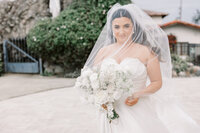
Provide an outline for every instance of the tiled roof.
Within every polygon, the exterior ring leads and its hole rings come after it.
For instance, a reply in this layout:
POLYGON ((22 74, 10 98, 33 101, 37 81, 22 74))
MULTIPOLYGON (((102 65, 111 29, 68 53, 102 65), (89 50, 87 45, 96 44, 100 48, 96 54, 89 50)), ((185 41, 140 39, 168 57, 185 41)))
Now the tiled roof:
POLYGON ((178 20, 176 20, 160 25, 160 27, 165 28, 163 27, 173 26, 171 25, 181 24, 187 26, 193 27, 199 29, 200 29, 200 25, 190 23, 178 20))

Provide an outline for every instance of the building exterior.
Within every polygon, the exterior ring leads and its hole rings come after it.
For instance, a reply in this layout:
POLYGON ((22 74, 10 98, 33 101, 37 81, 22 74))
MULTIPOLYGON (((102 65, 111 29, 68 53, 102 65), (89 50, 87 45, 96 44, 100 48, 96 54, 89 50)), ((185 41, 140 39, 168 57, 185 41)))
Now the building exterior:
POLYGON ((148 15, 152 17, 152 18, 167 34, 169 38, 170 46, 171 53, 174 53, 179 55, 183 57, 190 57, 191 59, 196 65, 200 65, 200 25, 190 23, 179 20, 176 20, 169 22, 163 24, 162 21, 164 17, 168 15, 167 13, 157 12, 148 10, 144 10, 148 15))
POLYGON ((185 22, 179 20, 176 20, 160 25, 163 30, 168 34, 172 34, 176 36, 177 38, 177 42, 186 42, 194 44, 200 44, 200 26, 198 25, 185 22))
POLYGON ((159 12, 148 10, 144 10, 143 8, 144 13, 145 11, 150 17, 151 15, 151 17, 156 23, 160 25, 161 23, 162 25, 163 18, 167 16, 169 14, 167 13, 159 12))
POLYGON ((163 30, 169 35, 171 35, 175 37, 176 39, 176 43, 170 43, 171 52, 183 56, 190 56, 196 65, 200 65, 200 26, 195 24, 193 24, 186 22, 178 20, 175 20, 161 25, 160 25, 163 30))

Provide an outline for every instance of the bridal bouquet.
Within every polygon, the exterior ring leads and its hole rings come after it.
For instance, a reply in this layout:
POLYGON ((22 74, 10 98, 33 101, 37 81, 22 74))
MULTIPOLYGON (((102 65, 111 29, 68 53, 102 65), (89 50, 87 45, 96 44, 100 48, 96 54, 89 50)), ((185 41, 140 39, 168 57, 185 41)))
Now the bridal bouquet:
POLYGON ((121 96, 126 93, 130 93, 130 88, 132 88, 132 81, 130 77, 130 73, 121 67, 115 60, 111 59, 105 59, 102 63, 100 67, 95 67, 91 68, 85 67, 81 70, 81 76, 78 77, 76 82, 75 87, 81 91, 83 95, 82 100, 86 101, 93 104, 101 110, 104 108, 105 111, 107 111, 107 118, 108 118, 110 122, 120 116, 117 113, 114 108, 115 102, 120 99, 121 96))

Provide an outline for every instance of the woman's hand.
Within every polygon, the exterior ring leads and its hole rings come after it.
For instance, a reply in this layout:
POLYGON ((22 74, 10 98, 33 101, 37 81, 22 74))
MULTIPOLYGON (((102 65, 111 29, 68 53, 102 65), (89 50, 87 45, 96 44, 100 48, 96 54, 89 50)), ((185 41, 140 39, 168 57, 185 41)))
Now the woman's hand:
POLYGON ((102 107, 106 110, 107 110, 107 106, 104 104, 102 104, 102 107))
POLYGON ((140 97, 129 96, 131 97, 129 97, 125 100, 125 104, 129 106, 133 106, 134 105, 138 102, 139 98, 140 97))

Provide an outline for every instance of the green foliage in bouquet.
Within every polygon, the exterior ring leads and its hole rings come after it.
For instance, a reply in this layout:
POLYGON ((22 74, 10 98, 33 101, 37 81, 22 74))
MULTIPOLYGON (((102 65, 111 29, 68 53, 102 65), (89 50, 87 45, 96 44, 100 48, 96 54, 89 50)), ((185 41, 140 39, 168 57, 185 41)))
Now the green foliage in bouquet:
POLYGON ((177 55, 175 54, 171 54, 172 63, 173 67, 173 71, 174 69, 177 73, 178 74, 181 72, 183 72, 187 70, 188 66, 186 61, 182 59, 177 55))
POLYGON ((106 22, 106 16, 107 12, 115 3, 126 4, 132 2, 129 0, 111 0, 107 1, 103 0, 74 0, 65 10, 61 12, 59 16, 52 20, 50 19, 45 19, 38 22, 28 35, 27 41, 29 48, 37 54, 42 57, 42 59, 51 63, 60 65, 66 69, 74 71, 74 70, 82 68, 102 29, 106 22))
POLYGON ((113 114, 113 116, 114 117, 110 118, 109 117, 107 113, 107 118, 109 118, 110 119, 109 123, 113 122, 111 121, 116 119, 120 117, 119 116, 115 110, 112 110, 113 114))

